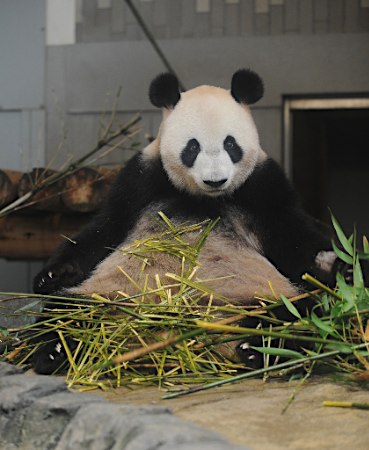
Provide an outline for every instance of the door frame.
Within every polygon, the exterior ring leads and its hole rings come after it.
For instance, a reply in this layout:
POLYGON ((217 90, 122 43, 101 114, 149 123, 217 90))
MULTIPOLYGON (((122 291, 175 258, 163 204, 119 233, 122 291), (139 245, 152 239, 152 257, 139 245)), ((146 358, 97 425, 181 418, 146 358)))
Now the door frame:
POLYGON ((338 94, 326 96, 318 95, 296 95, 283 97, 283 136, 282 165, 288 177, 292 182, 293 164, 293 151, 292 144, 293 138, 292 134, 293 128, 293 111, 300 110, 325 110, 348 109, 369 109, 369 93, 363 94, 338 94))

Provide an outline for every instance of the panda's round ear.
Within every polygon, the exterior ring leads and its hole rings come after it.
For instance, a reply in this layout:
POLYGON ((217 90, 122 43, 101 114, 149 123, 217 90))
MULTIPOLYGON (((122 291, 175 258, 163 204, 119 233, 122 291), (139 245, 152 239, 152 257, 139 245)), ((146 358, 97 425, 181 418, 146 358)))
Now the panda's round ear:
POLYGON ((174 74, 168 72, 158 75, 151 83, 149 91, 149 96, 151 103, 155 106, 159 108, 165 108, 170 109, 174 107, 180 99, 180 93, 179 84, 178 80, 174 74))
POLYGON ((241 69, 234 73, 232 78, 231 85, 231 94, 237 102, 242 103, 251 104, 255 103, 262 98, 264 91, 263 82, 259 75, 252 71, 248 69, 241 69))

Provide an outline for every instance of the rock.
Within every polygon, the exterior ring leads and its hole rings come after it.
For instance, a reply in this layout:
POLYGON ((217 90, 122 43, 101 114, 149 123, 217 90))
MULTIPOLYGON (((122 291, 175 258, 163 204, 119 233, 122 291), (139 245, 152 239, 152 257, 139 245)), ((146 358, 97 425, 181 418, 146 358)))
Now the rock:
POLYGON ((23 369, 20 367, 15 366, 8 364, 4 362, 0 362, 0 377, 7 375, 18 374, 23 373, 23 369))
POLYGON ((167 407, 146 405, 116 405, 104 400, 99 395, 73 393, 68 390, 62 378, 21 373, 21 369, 0 363, 0 432, 2 449, 11 450, 21 448, 29 450, 106 450, 110 449, 145 450, 160 448, 162 450, 240 450, 244 448, 230 443, 219 435, 173 416, 167 407))
POLYGON ((2 302, 1 306, 0 321, 0 327, 9 328, 15 328, 27 325, 35 322, 35 315, 32 313, 38 313, 41 311, 42 303, 39 299, 33 297, 21 298, 13 299, 10 301, 2 302))

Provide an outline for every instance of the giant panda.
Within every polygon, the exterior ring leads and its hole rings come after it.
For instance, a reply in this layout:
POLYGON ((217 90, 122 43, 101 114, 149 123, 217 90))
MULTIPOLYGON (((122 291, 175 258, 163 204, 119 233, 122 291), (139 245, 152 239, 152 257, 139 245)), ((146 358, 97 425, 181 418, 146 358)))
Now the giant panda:
MULTIPOLYGON (((198 279, 212 279, 229 274, 234 276, 224 281, 213 281, 212 287, 233 303, 244 304, 252 303, 256 293, 268 295, 281 293, 288 297, 297 295, 303 287, 301 277, 307 271, 330 285, 334 279, 335 255, 331 250, 330 237, 320 225, 302 209, 293 189, 282 170, 261 148, 258 133, 249 107, 263 96, 263 81, 254 71, 242 69, 233 74, 230 89, 204 85, 184 92, 180 91, 177 78, 171 73, 161 74, 152 81, 149 92, 151 103, 162 110, 162 120, 157 138, 128 162, 119 175, 102 210, 81 232, 61 246, 34 280, 34 292, 42 294, 52 294, 58 292, 112 295, 116 290, 132 293, 132 285, 116 268, 121 265, 133 278, 139 271, 141 262, 120 252, 120 248, 157 232, 159 226, 151 217, 161 210, 174 223, 190 222, 197 223, 203 220, 220 218, 218 225, 208 238, 200 256, 200 267, 197 273, 198 279)), ((61 345, 53 341, 38 349, 33 358, 35 369, 41 373, 52 373, 62 357, 61 345)), ((174 270, 172 256, 162 255, 156 258, 148 270, 152 276, 174 270)), ((237 350, 250 358, 247 345, 242 344, 237 350)))

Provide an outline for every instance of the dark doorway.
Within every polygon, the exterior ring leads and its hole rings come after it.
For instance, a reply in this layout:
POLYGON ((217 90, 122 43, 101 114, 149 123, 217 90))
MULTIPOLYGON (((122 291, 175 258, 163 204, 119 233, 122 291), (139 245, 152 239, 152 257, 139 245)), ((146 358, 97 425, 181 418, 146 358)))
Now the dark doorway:
POLYGON ((330 209, 342 226, 346 234, 351 234, 355 225, 359 238, 364 234, 369 238, 369 108, 345 109, 291 109, 291 119, 290 146, 292 154, 290 160, 290 174, 297 190, 300 194, 305 209, 317 218, 330 224, 330 209))

